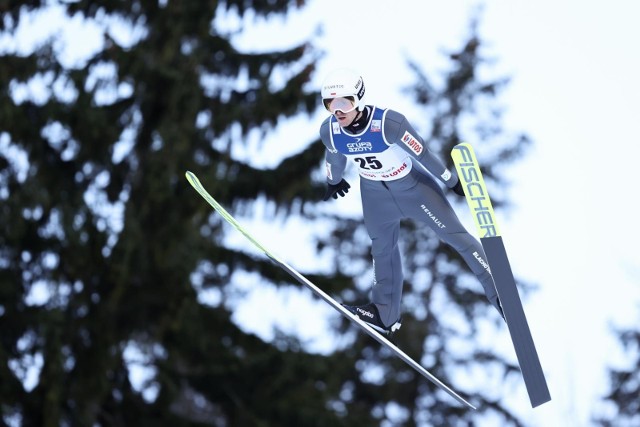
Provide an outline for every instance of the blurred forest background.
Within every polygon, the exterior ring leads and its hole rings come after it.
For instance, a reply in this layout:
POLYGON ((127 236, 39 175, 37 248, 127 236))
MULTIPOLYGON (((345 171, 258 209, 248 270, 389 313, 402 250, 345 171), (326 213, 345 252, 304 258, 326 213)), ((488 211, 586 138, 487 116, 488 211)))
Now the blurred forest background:
MULTIPOLYGON (((239 217, 250 217, 255 210, 302 220, 306 227, 326 230, 316 241, 317 252, 333 259, 333 271, 302 271, 309 279, 342 302, 363 301, 367 296, 370 268, 369 241, 361 221, 318 208, 325 184, 322 178, 324 148, 318 139, 308 141, 303 150, 267 168, 233 157, 234 146, 274 132, 287 119, 315 114, 320 107, 318 88, 310 83, 324 54, 309 41, 287 50, 247 52, 234 47, 230 34, 216 27, 216 15, 224 13, 281 19, 306 4, 301 0, 200 2, 143 0, 61 2, 69 15, 92 21, 105 28, 102 48, 83 63, 69 66, 59 59, 64 49, 54 37, 25 53, 2 47, 0 66, 0 426, 390 426, 529 425, 500 401, 508 389, 486 385, 521 380, 518 368, 498 354, 482 335, 477 318, 491 319, 495 328, 503 327, 461 259, 433 235, 407 221, 401 238, 406 270, 404 327, 394 338, 396 344, 480 408, 468 412, 341 318, 326 332, 340 343, 330 355, 309 351, 298 337, 280 333, 267 342, 231 321, 237 281, 249 276, 283 290, 299 286, 264 258, 226 244, 229 229, 184 180, 184 171, 192 170, 216 199, 239 217), (129 45, 120 44, 109 30, 113 22, 133 35, 129 45), (133 380, 136 370, 146 372, 143 384, 133 380), (202 292, 218 296, 203 302, 202 292)), ((509 75, 486 79, 479 69, 488 65, 476 26, 480 15, 469 17, 469 30, 456 49, 445 53, 448 69, 438 76, 409 60, 406 65, 413 77, 406 90, 431 126, 424 139, 447 163, 450 150, 471 128, 487 180, 493 188, 502 188, 505 169, 526 154, 533 141, 524 133, 506 133, 501 126, 500 92, 509 84, 509 75)), ((611 391, 606 398, 618 411, 609 418, 593 417, 594 426, 633 425, 640 412, 640 354, 634 370, 611 370, 611 391)), ((0 0, 2 38, 11 39, 21 24, 53 2, 0 0)), ((621 344, 635 352, 640 342, 640 330, 620 331, 621 344)), ((508 208, 507 192, 496 192, 494 204, 508 208)), ((523 289, 535 291, 534 284, 522 283, 523 289)), ((279 227, 266 218, 265 227, 279 227)), ((464 199, 449 198, 462 206, 464 199)))

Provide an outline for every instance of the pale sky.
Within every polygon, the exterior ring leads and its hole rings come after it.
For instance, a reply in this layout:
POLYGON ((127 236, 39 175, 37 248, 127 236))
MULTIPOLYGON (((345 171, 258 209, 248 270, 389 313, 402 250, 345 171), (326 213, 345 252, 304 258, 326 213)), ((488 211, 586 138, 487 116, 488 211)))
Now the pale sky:
MULTIPOLYGON (((509 212, 496 211, 515 275, 540 284, 540 290, 523 301, 553 401, 531 410, 523 384, 505 403, 533 426, 548 425, 588 426, 600 397, 609 391, 607 365, 628 363, 616 338, 610 334, 611 326, 634 326, 640 318, 640 290, 636 278, 640 270, 636 244, 640 238, 637 226, 633 187, 638 138, 640 54, 638 49, 640 4, 634 0, 538 2, 492 0, 486 6, 480 20, 480 35, 487 53, 498 61, 492 76, 510 75, 513 79, 500 99, 508 110, 503 122, 508 131, 527 133, 535 142, 522 161, 509 165, 508 174, 513 183, 509 195, 513 205, 509 212)), ((259 51, 288 47, 308 39, 325 51, 313 83, 317 88, 325 72, 343 65, 359 70, 365 78, 368 102, 402 111, 419 131, 429 126, 402 89, 413 81, 405 59, 416 60, 431 77, 438 75, 448 63, 441 53, 443 49, 457 49, 468 34, 468 24, 475 2, 351 0, 312 0, 304 10, 267 24, 246 19, 247 31, 233 40, 240 49, 259 51)), ((314 351, 327 351, 326 324, 300 326, 301 310, 314 310, 321 315, 336 315, 322 304, 299 304, 312 298, 307 290, 283 294, 247 286, 247 293, 234 316, 235 320, 269 340, 272 325, 304 335, 314 351), (270 322, 253 314, 256 300, 279 306, 270 322)), ((264 142, 253 141, 248 149, 269 150, 271 156, 260 156, 259 164, 268 165, 298 151, 317 136, 318 127, 325 113, 321 110, 311 119, 304 117, 286 124, 264 142)), ((315 260, 308 236, 322 232, 305 229, 305 223, 295 220, 283 227, 284 233, 300 243, 294 248, 279 244, 272 248, 284 259, 301 269, 318 270, 329 269, 328 259, 315 260)), ((65 59, 71 62, 91 54, 102 41, 97 32, 77 22, 62 24, 61 15, 54 15, 70 36, 63 37, 65 59), (83 30, 84 37, 72 36, 83 30)), ((34 19, 30 30, 21 31, 19 45, 8 47, 7 40, 0 38, 0 49, 26 49, 42 36, 34 28, 44 28, 34 19)), ((325 206, 355 217, 361 214, 356 184, 349 198, 325 206)), ((244 221, 267 247, 283 230, 260 227, 258 221, 244 221)), ((129 33, 112 23, 120 43, 132 43, 144 34, 139 31, 129 33)), ((475 232, 471 219, 464 209, 457 210, 470 231, 475 232)), ((231 15, 219 20, 232 30, 238 23, 231 15)), ((494 338, 500 343, 509 337, 505 327, 494 338)), ((230 236, 231 244, 245 245, 240 236, 230 236)), ((480 157, 483 147, 471 143, 480 157)), ((237 156, 247 156, 247 151, 238 148, 237 156)))
MULTIPOLYGON (((509 166, 511 210, 497 213, 515 276, 540 284, 540 290, 523 301, 553 401, 531 410, 523 385, 506 403, 532 425, 588 426, 595 411, 605 410, 598 401, 609 389, 607 365, 628 363, 616 338, 610 334, 611 326, 634 326, 640 317, 640 289, 636 280, 640 267, 636 244, 640 237, 637 227, 633 185, 634 161, 639 156, 638 139, 640 54, 638 49, 640 4, 632 1, 597 2, 593 1, 535 2, 498 0, 489 2, 481 16, 479 32, 487 53, 498 61, 492 75, 513 77, 500 99, 508 109, 503 122, 508 131, 528 133, 534 143, 523 160, 509 166)), ((253 37, 262 31, 259 25, 236 40, 240 46, 261 50, 282 32, 283 46, 309 36, 320 22, 325 30, 316 38, 326 53, 316 77, 317 86, 329 69, 345 66, 359 70, 364 75, 368 102, 402 111, 419 130, 428 126, 402 89, 413 81, 405 64, 407 56, 421 64, 430 76, 437 75, 446 65, 442 49, 458 49, 468 33, 469 18, 476 2, 398 1, 363 0, 347 2, 315 0, 300 14, 292 14, 284 27, 269 29, 271 37, 253 37)), ((264 145, 283 154, 295 153, 308 139, 317 137, 317 126, 302 120, 282 130, 264 145)), ((311 254, 285 248, 273 248, 301 268, 314 268, 311 254)), ((344 201, 331 207, 359 215, 358 194, 350 194, 353 206, 344 201)), ((281 328, 293 327, 284 318, 291 312, 274 316, 281 328)), ((473 233, 473 223, 463 209, 458 212, 473 233)), ((263 242, 276 241, 269 231, 254 231, 264 234, 263 242)), ((255 327, 257 331, 269 337, 266 327, 255 327)), ((238 317, 250 323, 240 307, 238 317)), ((286 296, 282 304, 294 306, 286 296)), ((292 237, 299 225, 290 226, 292 237)), ((474 146, 480 157, 483 147, 474 146)), ((318 126, 324 115, 322 111, 317 119, 318 126)), ((509 336, 505 327, 500 333, 509 336)))

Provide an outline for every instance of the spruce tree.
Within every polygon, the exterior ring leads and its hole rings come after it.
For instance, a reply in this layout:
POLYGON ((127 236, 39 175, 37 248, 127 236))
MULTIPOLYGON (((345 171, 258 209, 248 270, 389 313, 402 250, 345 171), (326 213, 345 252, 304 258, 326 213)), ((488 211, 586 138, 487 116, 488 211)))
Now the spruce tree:
POLYGON ((637 396, 640 396, 640 332, 636 329, 625 329, 618 332, 619 338, 631 362, 627 367, 612 368, 609 370, 610 382, 610 390, 604 397, 604 401, 614 410, 605 414, 594 414, 595 421, 600 425, 604 427, 623 426, 632 426, 640 424, 640 401, 637 396))
MULTIPOLYGON (((315 51, 307 42, 283 51, 243 52, 235 47, 229 35, 214 26, 220 13, 266 17, 283 14, 304 4, 299 1, 248 2, 244 1, 210 2, 164 1, 98 2, 85 0, 60 4, 69 16, 101 25, 105 39, 96 53, 79 64, 63 65, 55 38, 27 54, 4 52, 0 64, 1 187, 0 232, 0 385, 2 418, 28 426, 95 425, 126 426, 370 425, 368 412, 353 422, 327 403, 339 400, 342 369, 326 357, 302 352, 294 339, 265 342, 231 322, 231 308, 224 301, 238 271, 260 274, 265 282, 284 283, 283 273, 263 259, 225 246, 222 221, 193 191, 184 178, 185 170, 194 170, 224 204, 231 208, 248 207, 260 195, 286 208, 302 197, 317 197, 308 171, 318 168, 321 151, 318 143, 267 171, 233 158, 231 144, 242 144, 253 131, 268 133, 286 118, 311 113, 316 107, 316 93, 305 88, 315 67, 315 51), (116 22, 138 37, 125 47, 108 27, 116 22), (196 287, 220 293, 219 304, 200 304, 196 287), (132 370, 150 373, 141 393, 131 384, 132 370), (36 380, 27 385, 29 367, 35 368, 36 380), (29 90, 35 85, 43 88, 39 94, 29 90)), ((45 11, 49 2, 4 2, 2 28, 8 38, 34 13, 45 11)))
MULTIPOLYGON (((287 0, 207 2, 158 1, 98 2, 83 0, 61 4, 70 16, 84 19, 104 27, 104 41, 98 52, 79 64, 63 64, 55 39, 28 53, 3 52, 0 64, 0 292, 0 409, 3 423, 21 421, 22 425, 320 426, 423 425, 469 425, 489 411, 516 425, 521 423, 497 402, 500 396, 454 381, 484 409, 477 413, 464 411, 367 337, 358 335, 354 345, 328 356, 309 354, 295 337, 279 337, 268 343, 242 330, 231 319, 233 307, 224 303, 240 272, 256 274, 261 283, 284 285, 292 283, 285 273, 262 258, 225 245, 225 224, 185 183, 184 170, 193 170, 220 202, 233 211, 250 213, 258 197, 290 214, 301 214, 311 222, 321 216, 311 208, 319 201, 323 184, 311 178, 321 165, 323 146, 312 140, 305 149, 270 168, 259 168, 233 157, 233 146, 247 142, 253 132, 269 133, 284 120, 317 109, 316 88, 309 87, 318 53, 307 42, 284 51, 244 52, 234 46, 231 35, 213 25, 218 14, 281 16, 305 2, 287 0), (126 46, 107 27, 116 20, 137 36, 126 46), (150 372, 142 392, 132 384, 132 368, 150 372), (203 304, 199 299, 202 289, 218 295, 218 303, 203 304), (30 366, 39 372, 32 388, 25 386, 30 366)), ((463 354, 450 346, 453 338, 473 344, 474 318, 491 310, 459 259, 430 235, 406 223, 403 251, 407 262, 405 304, 410 304, 397 344, 445 380, 465 374, 470 366, 506 372, 513 370, 489 350, 473 347, 463 354), (445 322, 442 299, 467 322, 463 332, 445 322)), ((462 134, 460 119, 476 116, 474 100, 494 97, 505 82, 478 82, 479 42, 475 35, 452 57, 446 85, 436 90, 417 66, 414 93, 434 128, 426 135, 431 149, 446 153, 462 134)), ((335 249, 337 270, 327 276, 307 275, 327 292, 350 302, 358 279, 369 267, 368 241, 360 222, 336 217, 335 231, 318 243, 318 249, 335 249)), ((493 162, 511 160, 526 144, 526 138, 504 139, 494 132, 495 116, 482 133, 494 157, 482 157, 488 179, 501 179, 493 162)), ((1 29, 9 38, 31 14, 46 9, 48 2, 4 2, 1 29)))

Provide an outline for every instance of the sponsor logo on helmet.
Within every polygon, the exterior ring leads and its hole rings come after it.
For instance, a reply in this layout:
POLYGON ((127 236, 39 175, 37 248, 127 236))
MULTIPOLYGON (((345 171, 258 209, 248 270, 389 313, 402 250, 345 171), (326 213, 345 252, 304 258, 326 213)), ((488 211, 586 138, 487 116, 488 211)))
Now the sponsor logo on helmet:
POLYGON ((421 154, 423 150, 423 148, 422 144, 418 141, 416 137, 415 137, 407 131, 405 131, 405 132, 402 138, 401 138, 404 143, 417 155, 421 154))
POLYGON ((361 78, 357 81, 359 82, 356 84, 357 95, 357 98, 361 100, 364 96, 365 92, 365 87, 361 78), (359 90, 358 88, 359 86, 359 90))

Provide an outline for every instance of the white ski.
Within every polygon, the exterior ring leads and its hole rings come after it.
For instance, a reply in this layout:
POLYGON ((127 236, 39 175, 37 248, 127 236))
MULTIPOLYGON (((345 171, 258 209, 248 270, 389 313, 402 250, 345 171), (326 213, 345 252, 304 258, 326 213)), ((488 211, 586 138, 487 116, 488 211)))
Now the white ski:
POLYGON ((351 313, 340 304, 280 258, 270 251, 252 236, 236 221, 234 217, 225 210, 206 190, 202 185, 196 175, 188 171, 185 174, 188 181, 201 196, 230 224, 242 234, 271 260, 291 275, 292 277, 305 286, 339 312, 354 323, 371 337, 390 350, 398 357, 438 387, 447 393, 457 401, 462 404, 472 409, 477 408, 467 401, 442 382, 387 339, 359 318, 351 313))

